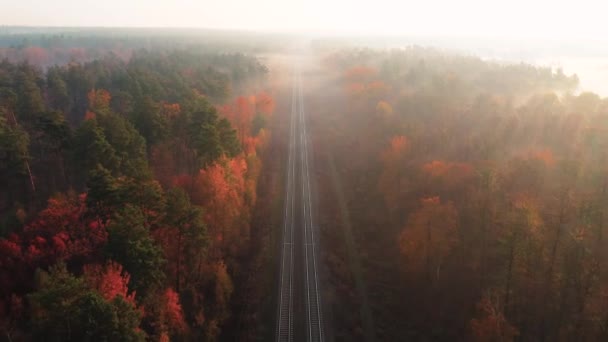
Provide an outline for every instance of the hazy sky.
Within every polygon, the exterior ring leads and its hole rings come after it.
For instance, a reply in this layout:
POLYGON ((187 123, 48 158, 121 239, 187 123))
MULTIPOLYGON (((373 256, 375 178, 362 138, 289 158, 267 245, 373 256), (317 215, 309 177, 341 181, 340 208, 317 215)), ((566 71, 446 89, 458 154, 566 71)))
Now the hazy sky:
POLYGON ((605 20, 605 7, 600 0, 563 1, 559 0, 456 0, 449 1, 429 0, 410 1, 406 0, 248 0, 13 0, 0 0, 0 25, 84 26, 190 27, 267 30, 321 30, 380 33, 411 34, 443 34, 462 35, 570 38, 602 38, 608 34, 608 25, 605 20))

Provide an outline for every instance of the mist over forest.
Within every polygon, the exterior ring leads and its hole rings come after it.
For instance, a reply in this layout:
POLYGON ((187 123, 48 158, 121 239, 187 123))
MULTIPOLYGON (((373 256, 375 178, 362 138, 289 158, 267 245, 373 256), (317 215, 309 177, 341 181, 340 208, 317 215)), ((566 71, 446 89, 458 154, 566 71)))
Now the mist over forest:
POLYGON ((608 339, 608 100, 608 46, 593 39, 558 39, 439 34, 393 34, 292 30, 0 26, 0 341, 603 341, 608 339))

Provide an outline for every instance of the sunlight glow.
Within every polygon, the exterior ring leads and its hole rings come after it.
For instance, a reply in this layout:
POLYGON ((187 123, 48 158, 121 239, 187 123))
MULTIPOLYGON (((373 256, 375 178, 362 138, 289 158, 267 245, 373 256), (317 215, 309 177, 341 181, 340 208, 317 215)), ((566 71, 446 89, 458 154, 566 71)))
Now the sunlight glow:
POLYGON ((24 0, 20 1, 0 0, 0 24, 5 25, 159 27, 184 27, 286 31, 301 31, 385 34, 469 35, 480 36, 563 38, 585 38, 598 39, 606 35, 608 27, 603 20, 604 6, 600 1, 585 0, 574 2, 541 0, 537 1, 516 0, 512 1, 480 0, 447 1, 433 0, 419 1, 371 0, 290 0, 224 0, 220 1, 198 0, 79 0, 24 0))

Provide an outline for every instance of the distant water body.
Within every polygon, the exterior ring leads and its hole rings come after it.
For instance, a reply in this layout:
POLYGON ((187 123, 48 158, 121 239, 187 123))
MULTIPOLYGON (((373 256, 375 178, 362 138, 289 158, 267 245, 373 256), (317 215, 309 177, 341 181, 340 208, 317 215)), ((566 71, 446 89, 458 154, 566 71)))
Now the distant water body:
POLYGON ((494 55, 492 56, 485 56, 481 59, 492 61, 497 61, 503 63, 524 63, 534 65, 540 67, 551 67, 554 71, 561 68, 565 74, 569 76, 575 74, 579 77, 579 86, 576 93, 588 92, 592 92, 604 97, 608 97, 608 57, 553 57, 547 58, 528 57, 498 56, 494 55))
POLYGON ((418 44, 450 49, 464 53, 480 56, 484 59, 501 61, 511 63, 518 63, 522 62, 539 66, 550 67, 554 69, 561 68, 566 75, 577 74, 579 78, 579 92, 593 92, 603 97, 608 97, 608 40, 559 39, 507 38, 503 39, 466 37, 456 38, 437 37, 433 38, 426 38, 410 39, 409 44, 418 44))
POLYGON ((566 57, 562 58, 541 59, 529 62, 541 66, 545 66, 555 68, 562 68, 566 75, 577 74, 579 78, 579 92, 593 92, 603 97, 608 97, 608 57, 599 58, 591 57, 584 57, 580 58, 574 57, 566 57))

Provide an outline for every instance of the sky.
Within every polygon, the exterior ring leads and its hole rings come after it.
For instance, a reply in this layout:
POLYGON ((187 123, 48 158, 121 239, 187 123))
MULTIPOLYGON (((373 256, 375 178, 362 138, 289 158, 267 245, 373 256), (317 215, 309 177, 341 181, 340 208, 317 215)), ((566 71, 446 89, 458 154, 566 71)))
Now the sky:
POLYGON ((608 25, 604 20, 606 6, 599 0, 582 0, 574 1, 552 0, 454 0, 450 1, 428 0, 411 1, 406 0, 217 0, 0 0, 0 25, 55 26, 152 27, 179 27, 287 31, 327 31, 341 33, 357 33, 411 35, 440 35, 500 37, 524 37, 562 39, 601 39, 608 34, 608 25))

